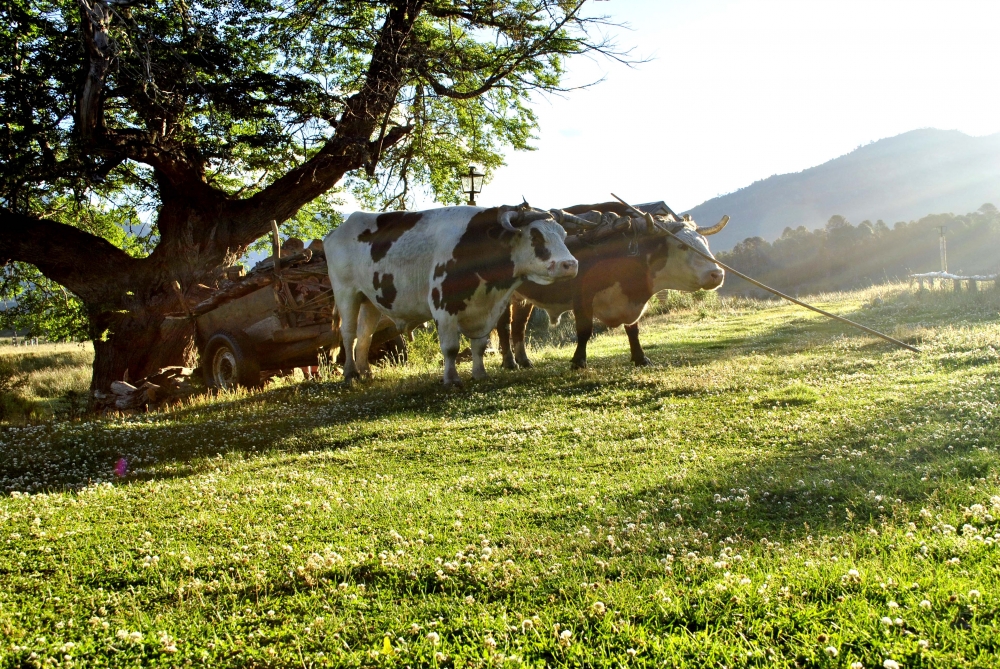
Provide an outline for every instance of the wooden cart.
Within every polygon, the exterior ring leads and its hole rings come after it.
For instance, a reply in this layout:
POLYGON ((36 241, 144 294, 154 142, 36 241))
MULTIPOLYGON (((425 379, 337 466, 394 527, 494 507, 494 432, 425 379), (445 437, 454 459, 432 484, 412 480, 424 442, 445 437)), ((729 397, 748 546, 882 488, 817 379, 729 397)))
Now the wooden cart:
MULTIPOLYGON (((322 243, 316 239, 306 249, 302 241, 292 238, 279 245, 276 226, 272 231, 273 255, 259 263, 244 277, 241 268, 230 268, 216 291, 188 311, 196 326, 196 340, 205 382, 209 387, 226 389, 238 385, 250 387, 261 384, 262 374, 299 367, 317 366, 320 352, 329 353, 340 347, 339 320, 336 313, 322 243)), ((390 319, 383 317, 379 324, 372 346, 370 359, 405 358, 406 344, 390 319)))

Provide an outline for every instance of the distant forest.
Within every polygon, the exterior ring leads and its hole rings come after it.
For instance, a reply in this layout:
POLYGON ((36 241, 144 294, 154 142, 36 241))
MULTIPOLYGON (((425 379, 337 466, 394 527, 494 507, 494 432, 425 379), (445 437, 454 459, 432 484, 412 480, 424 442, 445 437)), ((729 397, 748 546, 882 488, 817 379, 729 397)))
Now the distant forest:
MULTIPOLYGON (((719 260, 777 289, 794 293, 807 293, 858 288, 906 278, 910 274, 940 270, 939 247, 939 227, 945 226, 949 272, 957 274, 994 274, 1000 271, 1000 213, 994 204, 985 204, 976 211, 965 215, 935 214, 910 222, 896 222, 891 227, 881 220, 874 222, 865 220, 855 226, 838 214, 831 217, 824 228, 811 231, 802 226, 785 228, 780 238, 771 243, 760 237, 751 237, 739 243, 730 251, 716 254, 719 260)), ((755 295, 763 292, 737 277, 727 278, 721 293, 755 295)))

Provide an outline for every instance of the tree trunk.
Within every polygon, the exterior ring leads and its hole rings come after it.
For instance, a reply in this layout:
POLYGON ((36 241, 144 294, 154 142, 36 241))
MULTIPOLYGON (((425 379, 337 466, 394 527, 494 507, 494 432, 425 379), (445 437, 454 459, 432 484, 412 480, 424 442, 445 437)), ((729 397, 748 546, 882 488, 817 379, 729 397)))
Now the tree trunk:
POLYGON ((165 319, 163 313, 146 307, 115 313, 90 307, 91 337, 93 341, 95 354, 91 387, 91 396, 96 391, 107 392, 112 382, 119 380, 137 380, 154 373, 161 368, 174 365, 194 366, 193 324, 187 320, 165 319))

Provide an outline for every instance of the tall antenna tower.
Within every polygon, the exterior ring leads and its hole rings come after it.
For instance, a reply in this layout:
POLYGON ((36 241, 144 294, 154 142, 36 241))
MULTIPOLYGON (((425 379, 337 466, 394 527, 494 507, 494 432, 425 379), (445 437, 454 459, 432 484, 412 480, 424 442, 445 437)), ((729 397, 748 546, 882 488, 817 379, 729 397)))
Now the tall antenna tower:
POLYGON ((940 253, 941 271, 946 273, 948 272, 947 259, 947 250, 945 232, 947 226, 938 226, 940 233, 939 241, 940 253))

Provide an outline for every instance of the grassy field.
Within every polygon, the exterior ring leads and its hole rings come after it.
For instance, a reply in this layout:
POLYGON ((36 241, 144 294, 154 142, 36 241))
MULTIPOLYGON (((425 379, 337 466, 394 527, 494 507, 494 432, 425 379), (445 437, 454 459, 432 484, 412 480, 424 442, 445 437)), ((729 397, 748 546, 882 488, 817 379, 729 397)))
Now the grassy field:
POLYGON ((451 392, 440 387, 436 361, 378 370, 374 380, 354 386, 310 382, 199 400, 160 414, 0 428, 0 576, 0 667, 184 665, 278 667, 376 666, 995 667, 1000 665, 1000 483, 997 473, 1000 426, 1000 292, 919 294, 894 286, 812 298, 822 306, 921 346, 918 356, 788 305, 725 301, 648 319, 642 337, 653 368, 634 369, 621 331, 599 336, 590 348, 590 370, 569 371, 570 347, 537 348, 535 370, 504 373, 493 358, 490 379, 451 392))
POLYGON ((0 393, 0 421, 17 422, 72 416, 82 412, 86 405, 86 394, 89 389, 93 356, 93 346, 89 343, 56 343, 25 347, 0 344, 0 390, 3 390, 3 377, 14 375, 24 379, 25 384, 12 392, 0 393))

